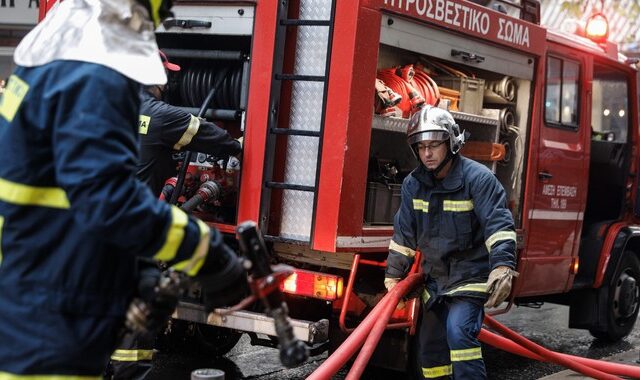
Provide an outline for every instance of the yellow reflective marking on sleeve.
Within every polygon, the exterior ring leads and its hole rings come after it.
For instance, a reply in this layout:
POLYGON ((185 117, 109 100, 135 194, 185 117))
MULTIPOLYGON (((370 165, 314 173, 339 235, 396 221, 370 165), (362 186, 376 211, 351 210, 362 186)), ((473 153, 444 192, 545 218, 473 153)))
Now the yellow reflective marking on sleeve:
POLYGON ((200 220, 196 220, 200 233, 200 240, 194 253, 191 258, 178 263, 173 266, 174 269, 182 271, 191 276, 197 275, 199 271, 204 264, 209 249, 210 235, 210 228, 205 223, 200 220))
POLYGON ((9 79, 2 97, 0 97, 0 115, 10 122, 12 121, 29 89, 29 85, 25 82, 15 75, 11 75, 9 79))
POLYGON ((171 208, 171 225, 170 225, 167 233, 165 242, 163 245, 153 258, 162 261, 169 261, 174 259, 181 244, 184 238, 185 232, 185 228, 188 223, 188 215, 177 207, 172 205, 171 208))
POLYGON ((451 361, 454 362, 482 359, 481 347, 476 347, 476 348, 453 350, 450 351, 451 361))
POLYGON ((423 377, 428 378, 436 378, 451 375, 453 372, 452 365, 446 365, 442 366, 427 368, 422 368, 423 377))
POLYGON ((411 258, 415 257, 416 251, 410 248, 397 244, 395 241, 391 240, 389 245, 389 249, 397 252, 403 255, 407 256, 411 258))
POLYGON ((2 253, 2 233, 4 221, 4 217, 0 216, 0 264, 1 266, 3 257, 2 253))
POLYGON ((160 19, 160 15, 159 13, 162 2, 162 0, 150 0, 151 10, 151 14, 150 16, 156 28, 162 20, 160 19))
POLYGON ((67 196, 63 189, 54 187, 38 187, 21 184, 0 178, 0 201, 16 205, 50 207, 53 208, 68 209, 70 206, 67 196))
POLYGON ((413 199, 413 206, 414 210, 422 211, 423 212, 428 213, 429 203, 429 202, 419 199, 413 199))
POLYGON ((152 360, 154 354, 154 350, 144 350, 140 349, 136 350, 116 349, 111 357, 112 360, 119 361, 133 362, 136 361, 148 361, 152 360))
POLYGON ((431 297, 430 293, 424 288, 421 295, 421 299, 424 304, 426 304, 429 300, 431 297))
POLYGON ((490 236, 486 241, 485 243, 488 251, 490 252, 493 245, 494 244, 499 241, 506 240, 512 240, 516 243, 516 232, 514 231, 498 231, 490 236))
POLYGON ((148 131, 150 125, 151 117, 146 115, 139 115, 139 134, 145 135, 149 132, 148 131))
POLYGON ((23 375, 13 374, 6 372, 0 372, 0 380, 101 380, 104 378, 101 376, 83 376, 61 375, 23 375))
POLYGON ((474 209, 473 200, 443 200, 443 211, 461 212, 470 211, 474 209))
POLYGON ((192 139, 197 133, 199 129, 200 124, 200 120, 195 116, 191 115, 191 119, 187 128, 177 143, 172 147, 176 150, 179 150, 186 145, 190 143, 192 139))
POLYGON ((466 292, 472 292, 487 293, 487 288, 486 283, 470 283, 472 284, 467 284, 460 286, 445 293, 443 294, 448 295, 452 295, 457 293, 466 292))

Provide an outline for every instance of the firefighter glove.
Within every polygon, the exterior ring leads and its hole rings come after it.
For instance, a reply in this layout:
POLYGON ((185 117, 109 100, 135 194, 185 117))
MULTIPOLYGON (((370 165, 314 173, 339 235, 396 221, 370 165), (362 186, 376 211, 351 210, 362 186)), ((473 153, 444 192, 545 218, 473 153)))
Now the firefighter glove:
POLYGON ((512 283, 513 278, 518 276, 519 273, 506 266, 498 266, 490 272, 487 283, 487 292, 489 293, 489 297, 484 306, 489 308, 496 307, 506 300, 511 291, 512 283))
POLYGON ((218 307, 235 305, 249 294, 249 288, 246 273, 238 256, 231 248, 224 243, 222 236, 219 231, 215 229, 211 229, 211 235, 210 246, 208 254, 204 264, 196 278, 201 285, 206 311, 210 312, 218 307))
POLYGON ((385 289, 386 287, 387 291, 390 291, 399 283, 400 279, 396 278, 385 278, 384 281, 385 289))
MULTIPOLYGON (((400 281, 400 279, 396 278, 385 278, 384 283, 385 287, 389 293, 400 281)), ((397 305, 397 309, 404 309, 406 303, 402 300, 400 300, 397 305)))
POLYGON ((139 270, 137 296, 130 304, 126 316, 126 324, 128 328, 134 331, 145 332, 157 332, 163 328, 177 306, 179 294, 179 288, 172 283, 168 273, 165 277, 155 264, 146 264, 143 268, 139 270))

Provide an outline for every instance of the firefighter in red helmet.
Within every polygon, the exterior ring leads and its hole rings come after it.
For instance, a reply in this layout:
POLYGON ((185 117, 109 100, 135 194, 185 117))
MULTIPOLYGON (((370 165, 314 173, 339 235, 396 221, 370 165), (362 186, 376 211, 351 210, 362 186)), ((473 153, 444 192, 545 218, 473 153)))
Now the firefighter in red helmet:
MULTIPOLYGON (((17 66, 0 101, 0 196, 0 354, 0 379, 49 378, 99 378, 113 350, 127 310, 141 283, 153 283, 154 276, 137 276, 137 258, 142 257, 163 261, 176 270, 199 279, 202 284, 206 309, 233 302, 244 295, 239 289, 246 289, 246 275, 235 253, 225 245, 219 231, 154 197, 144 184, 135 179, 141 85, 163 84, 167 80, 155 43, 154 28, 168 12, 171 2, 156 0, 66 0, 55 5, 46 18, 27 35, 16 49, 14 58, 17 66)), ((143 314, 150 323, 162 322, 170 311, 159 308, 143 314)))
POLYGON ((390 243, 384 284, 388 290, 392 289, 408 272, 412 265, 417 249, 422 253, 422 266, 425 278, 425 289, 422 294, 423 308, 419 331, 418 354, 419 371, 423 378, 485 379, 486 375, 480 344, 477 338, 481 328, 484 312, 483 306, 496 307, 509 296, 515 265, 516 235, 512 216, 507 208, 505 191, 493 174, 484 166, 458 154, 465 141, 465 136, 449 112, 439 108, 426 106, 412 117, 408 129, 408 142, 421 164, 404 180, 401 190, 401 206, 394 218, 394 234, 390 243))

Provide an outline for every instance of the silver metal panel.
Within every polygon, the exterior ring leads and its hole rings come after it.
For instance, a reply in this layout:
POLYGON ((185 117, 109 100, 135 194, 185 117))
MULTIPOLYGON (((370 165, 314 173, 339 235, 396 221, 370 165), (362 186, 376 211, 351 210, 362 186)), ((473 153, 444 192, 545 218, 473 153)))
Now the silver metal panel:
MULTIPOLYGON (((263 314, 245 311, 238 311, 223 315, 222 314, 229 311, 225 309, 217 309, 212 313, 207 315, 202 305, 181 302, 172 317, 176 319, 184 320, 247 332, 251 332, 273 336, 277 336, 274 325, 273 319, 263 314)), ((302 320, 290 319, 290 322, 293 329, 294 336, 301 341, 312 343, 320 343, 328 340, 328 334, 329 322, 325 319, 315 322, 302 320)))
POLYGON ((212 27, 207 29, 201 28, 193 28, 189 29, 174 27, 167 30, 162 24, 157 28, 156 33, 183 33, 204 34, 227 35, 244 35, 249 36, 253 34, 254 12, 253 6, 245 5, 242 6, 238 5, 231 6, 223 5, 205 5, 201 6, 193 5, 177 5, 172 8, 175 19, 182 19, 212 22, 212 27))
POLYGON ((416 23, 398 17, 384 16, 381 21, 381 30, 380 43, 396 47, 453 62, 460 63, 490 71, 523 79, 532 79, 534 70, 533 59, 523 54, 483 43, 478 40, 462 37, 450 32, 445 32, 441 30, 416 23), (465 62, 460 58, 451 56, 451 49, 461 50, 484 57, 484 61, 480 63, 471 63, 465 62), (394 21, 389 25, 389 18, 394 21))
MULTIPOLYGON (((289 125, 289 129, 319 131, 321 126, 323 108, 324 82, 307 82, 299 81, 293 83, 291 111, 289 125)), ((328 45, 329 28, 318 26, 298 27, 294 74, 305 75, 317 75, 321 76, 325 74, 328 45)), ((313 219, 314 194, 309 192, 288 190, 283 192, 282 218, 279 236, 300 241, 309 241, 313 219)), ((288 138, 287 157, 285 168, 285 182, 290 184, 315 186, 316 178, 319 139, 313 137, 291 136, 288 138)), ((311 20, 329 20, 331 16, 331 0, 303 0, 300 4, 300 19, 311 20)))

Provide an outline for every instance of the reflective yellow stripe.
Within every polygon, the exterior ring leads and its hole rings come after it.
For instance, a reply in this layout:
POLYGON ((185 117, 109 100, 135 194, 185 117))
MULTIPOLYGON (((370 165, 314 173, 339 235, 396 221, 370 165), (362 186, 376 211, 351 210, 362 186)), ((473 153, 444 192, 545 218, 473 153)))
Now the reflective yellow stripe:
POLYGON ((2 232, 4 221, 4 217, 0 216, 0 266, 2 263, 2 258, 3 260, 2 251, 2 232))
POLYGON ((210 234, 210 228, 203 222, 201 220, 197 220, 200 233, 200 241, 194 253, 190 259, 178 263, 173 266, 174 269, 182 271, 186 273, 190 276, 195 276, 203 265, 209 248, 210 234))
POLYGON ((449 200, 443 200, 443 211, 461 212, 470 211, 474 209, 473 200, 463 200, 459 201, 449 200))
POLYGON ((29 89, 29 85, 25 82, 15 75, 11 75, 9 79, 4 92, 0 99, 0 116, 3 116, 7 121, 11 122, 15 116, 25 96, 29 89))
POLYGON ((162 261, 169 261, 174 259, 181 244, 184 238, 185 228, 188 223, 188 218, 187 214, 175 206, 171 206, 172 220, 166 236, 165 243, 154 257, 154 259, 162 261))
POLYGON ((428 214, 429 202, 419 199, 413 199, 413 208, 416 210, 422 211, 428 214))
POLYGON ((389 250, 393 250, 401 254, 411 258, 415 257, 416 251, 410 248, 397 244, 395 241, 391 240, 389 246, 389 250))
POLYGON ((431 297, 430 293, 428 292, 426 288, 424 288, 422 293, 421 295, 421 299, 424 304, 426 304, 429 300, 431 297))
POLYGON ((141 134, 145 135, 148 133, 148 129, 150 125, 151 117, 146 115, 139 115, 139 134, 141 134))
POLYGON ((186 145, 188 145, 196 134, 198 132, 200 124, 200 120, 195 116, 191 115, 191 119, 187 128, 177 143, 172 147, 176 150, 179 150, 186 145))
POLYGON ((154 354, 154 350, 132 350, 118 349, 112 354, 111 359, 117 361, 125 361, 129 362, 138 361, 147 361, 152 360, 154 354))
POLYGON ((46 375, 42 374, 38 375, 21 375, 13 374, 5 372, 0 372, 0 380, 101 380, 104 378, 101 376, 84 376, 62 375, 46 375))
POLYGON ((422 367, 423 377, 428 378, 435 378, 450 375, 453 373, 452 369, 452 365, 446 365, 442 366, 427 368, 422 367))
POLYGON ((0 178, 0 200, 11 204, 31 206, 36 206, 66 209, 70 207, 68 199, 63 189, 55 187, 38 187, 21 184, 0 178))
POLYGON ((450 351, 451 360, 452 362, 465 361, 471 360, 482 359, 482 353, 480 347, 476 347, 476 348, 453 350, 450 351))
POLYGON ((159 24, 161 22, 159 12, 162 2, 162 0, 150 0, 151 10, 151 14, 150 16, 156 28, 159 24))
POLYGON ((450 295, 462 292, 474 292, 487 293, 487 288, 486 283, 470 283, 472 284, 467 284, 460 286, 445 293, 443 294, 447 295, 450 295))
POLYGON ((506 240, 512 240, 516 243, 516 232, 514 231, 498 231, 492 235, 487 239, 485 243, 488 251, 490 252, 493 245, 494 244, 499 241, 506 240))

